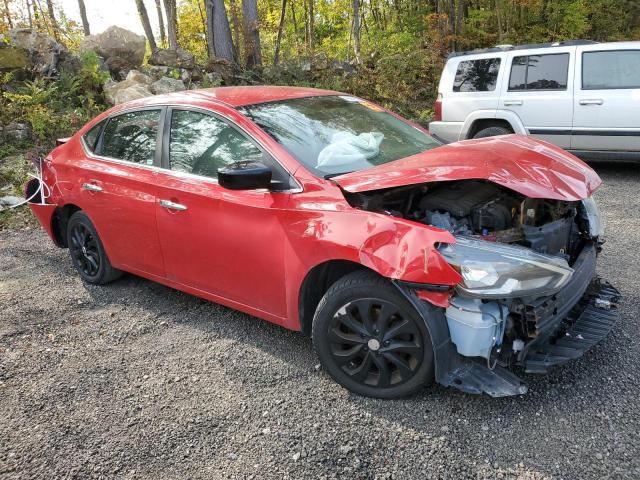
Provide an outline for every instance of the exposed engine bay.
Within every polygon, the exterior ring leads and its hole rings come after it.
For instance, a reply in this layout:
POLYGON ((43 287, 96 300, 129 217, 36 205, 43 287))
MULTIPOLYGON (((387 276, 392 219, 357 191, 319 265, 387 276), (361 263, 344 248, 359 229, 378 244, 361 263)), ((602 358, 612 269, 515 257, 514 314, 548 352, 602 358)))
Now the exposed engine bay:
POLYGON ((349 194, 349 199, 354 206, 366 210, 379 212, 416 221, 447 230, 456 235, 470 236, 488 241, 522 245, 540 253, 565 257, 571 265, 580 249, 580 232, 586 229, 584 217, 579 210, 580 202, 573 202, 528 198, 490 182, 475 180, 406 186, 379 191, 349 194))
POLYGON ((456 244, 440 246, 439 251, 452 267, 459 271, 463 279, 452 296, 445 315, 453 344, 462 357, 484 358, 491 371, 497 365, 523 365, 531 372, 541 368, 525 361, 547 346, 562 338, 571 326, 562 324, 574 304, 595 281, 595 259, 598 248, 599 214, 592 199, 575 202, 530 198, 487 181, 463 180, 404 186, 382 190, 346 194, 347 199, 353 207, 411 220, 449 231, 456 237, 456 244))

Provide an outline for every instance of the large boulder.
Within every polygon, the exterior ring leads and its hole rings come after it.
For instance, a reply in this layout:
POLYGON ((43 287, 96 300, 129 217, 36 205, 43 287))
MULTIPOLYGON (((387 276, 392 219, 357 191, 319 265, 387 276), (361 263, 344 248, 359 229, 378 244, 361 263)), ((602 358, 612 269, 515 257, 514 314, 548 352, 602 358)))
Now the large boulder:
POLYGON ((12 44, 16 48, 26 51, 28 55, 28 66, 41 75, 50 76, 57 74, 61 69, 69 71, 76 71, 79 66, 79 62, 77 58, 69 52, 65 46, 56 41, 52 38, 38 31, 26 28, 11 29, 8 34, 12 44))
POLYGON ((102 33, 85 37, 82 42, 80 48, 80 52, 92 51, 104 58, 107 65, 112 72, 117 72, 125 69, 139 67, 142 63, 144 58, 146 46, 146 41, 145 37, 117 26, 111 26, 102 33))
POLYGON ((26 68, 29 64, 29 52, 21 48, 12 47, 7 45, 0 45, 0 70, 10 70, 26 68))
POLYGON ((189 52, 180 48, 175 50, 165 49, 159 49, 152 53, 148 61, 149 65, 164 66, 175 68, 193 69, 196 66, 195 57, 189 52))
POLYGON ((152 92, 156 94, 165 94, 180 91, 186 90, 185 85, 182 80, 167 77, 163 77, 152 84, 151 87, 152 92))
POLYGON ((152 82, 151 78, 137 71, 133 70, 128 73, 126 80, 120 82, 116 82, 111 80, 104 84, 103 88, 106 99, 108 103, 115 105, 142 98, 154 95, 149 86, 152 82))

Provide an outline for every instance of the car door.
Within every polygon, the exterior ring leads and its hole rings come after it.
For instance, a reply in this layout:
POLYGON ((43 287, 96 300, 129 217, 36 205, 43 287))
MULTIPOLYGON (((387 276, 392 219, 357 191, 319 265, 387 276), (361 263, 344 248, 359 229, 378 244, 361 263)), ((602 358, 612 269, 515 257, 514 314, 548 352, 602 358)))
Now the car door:
POLYGON ((77 164, 75 178, 78 184, 79 206, 88 214, 99 233, 111 262, 116 267, 137 273, 164 277, 164 268, 155 218, 157 175, 161 150, 160 125, 165 109, 156 107, 124 112, 109 118, 99 133, 92 130, 82 140, 85 157, 77 164))
POLYGON ((571 150, 622 151, 640 152, 640 46, 637 41, 635 44, 605 44, 578 48, 578 53, 575 82, 575 90, 574 121, 571 144, 571 150))
POLYGON ((290 193, 265 190, 233 191, 222 188, 217 181, 217 169, 237 161, 258 160, 271 166, 276 185, 288 184, 288 174, 270 156, 265 150, 229 120, 210 111, 195 109, 172 108, 166 115, 163 151, 163 165, 165 169, 159 180, 160 193, 157 208, 157 222, 167 274, 170 280, 232 302, 248 306, 278 317, 285 317, 284 244, 283 219, 290 193))
POLYGON ((553 47, 552 51, 547 50, 543 54, 539 50, 517 51, 511 52, 508 56, 508 81, 503 82, 503 90, 500 100, 500 108, 517 114, 524 126, 530 134, 555 144, 563 148, 569 148, 573 116, 573 81, 575 47, 553 47))

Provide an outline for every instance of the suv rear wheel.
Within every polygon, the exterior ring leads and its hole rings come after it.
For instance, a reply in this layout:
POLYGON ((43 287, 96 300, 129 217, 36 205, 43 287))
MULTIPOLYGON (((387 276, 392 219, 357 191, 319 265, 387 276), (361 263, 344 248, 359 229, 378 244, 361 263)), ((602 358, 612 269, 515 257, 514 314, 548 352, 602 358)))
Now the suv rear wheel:
POLYGON ((502 135, 512 134, 514 132, 507 127, 495 125, 493 126, 485 127, 480 130, 473 135, 473 138, 483 138, 502 135))
POLYGON ((433 382, 434 372, 433 353, 430 336, 424 321, 407 299, 387 280, 371 272, 358 271, 345 276, 336 282, 326 293, 320 302, 313 321, 312 334, 314 346, 324 368, 340 385, 357 394, 373 397, 390 399, 408 395, 433 382))

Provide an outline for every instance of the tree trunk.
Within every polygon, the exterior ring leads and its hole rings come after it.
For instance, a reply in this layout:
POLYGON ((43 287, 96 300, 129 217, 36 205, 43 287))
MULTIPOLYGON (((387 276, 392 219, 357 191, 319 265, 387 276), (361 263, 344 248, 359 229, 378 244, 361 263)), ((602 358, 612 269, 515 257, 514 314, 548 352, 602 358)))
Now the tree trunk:
POLYGON ((143 0, 136 0, 136 5, 138 12, 145 34, 146 35, 152 52, 154 52, 157 50, 157 46, 155 40, 151 26, 146 8, 143 0))
POLYGON ((353 27, 354 49, 355 59, 357 64, 359 64, 361 60, 360 55, 361 44, 360 39, 360 0, 353 0, 353 27))
POLYGON ((243 16, 243 24, 245 48, 245 59, 247 68, 253 68, 262 64, 261 49, 259 32, 259 28, 257 4, 257 0, 242 0, 243 16))
POLYGON ((59 40, 59 27, 55 17, 53 2, 53 0, 47 0, 47 5, 48 13, 51 23, 52 27, 53 35, 56 40, 59 40))
POLYGON ((240 54, 239 50, 241 45, 240 42, 240 32, 241 28, 239 19, 237 1, 235 0, 230 0, 232 22, 233 38, 234 54, 236 59, 240 59, 240 54))
POLYGON ((156 7, 157 13, 158 18, 159 30, 161 45, 164 46, 166 42, 166 37, 164 21, 162 9, 161 0, 155 0, 156 7))
POLYGON ((4 0, 5 12, 8 25, 10 29, 13 29, 13 25, 10 13, 8 4, 8 0, 4 0))
POLYGON ((314 47, 314 32, 315 28, 314 23, 314 0, 308 0, 307 26, 308 31, 307 35, 309 51, 313 51, 314 47))
POLYGON ((206 0, 205 7, 206 12, 208 36, 208 47, 210 59, 217 57, 223 58, 235 64, 236 60, 228 19, 225 7, 224 0, 206 0))
POLYGON ((78 0, 78 2, 79 10, 83 27, 84 35, 89 37, 90 33, 90 28, 87 16, 84 0, 78 0))
POLYGON ((33 29, 33 20, 31 12, 31 9, 30 0, 26 0, 26 2, 28 17, 29 28, 32 29, 33 29))
POLYGON ((176 4, 176 0, 164 0, 165 11, 167 19, 167 32, 169 47, 169 49, 174 50, 178 49, 177 36, 177 25, 176 4))
POLYGON ((276 41, 275 45, 274 60, 274 65, 278 65, 277 64, 279 60, 279 55, 280 49, 283 30, 286 14, 286 0, 282 0, 281 11, 276 41))

